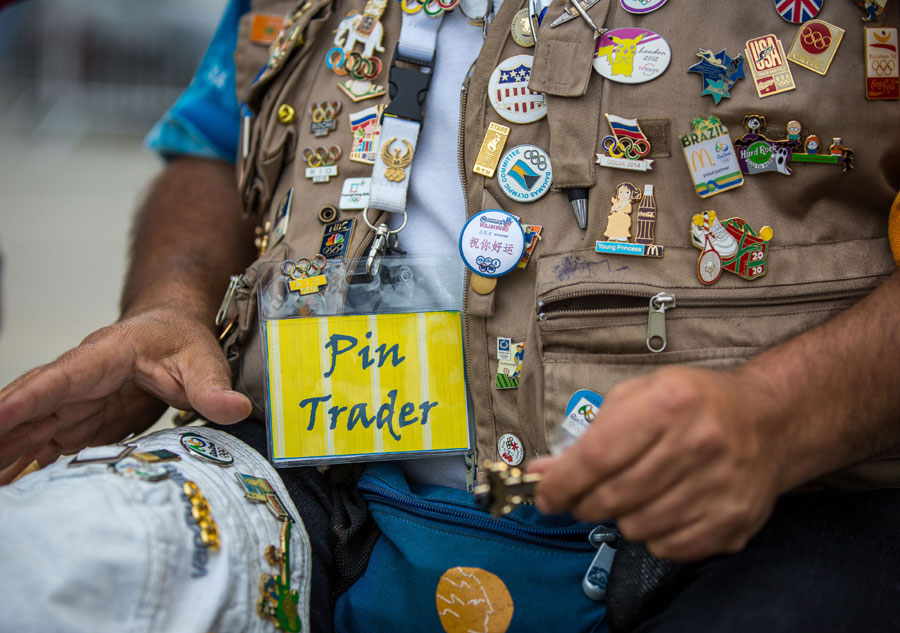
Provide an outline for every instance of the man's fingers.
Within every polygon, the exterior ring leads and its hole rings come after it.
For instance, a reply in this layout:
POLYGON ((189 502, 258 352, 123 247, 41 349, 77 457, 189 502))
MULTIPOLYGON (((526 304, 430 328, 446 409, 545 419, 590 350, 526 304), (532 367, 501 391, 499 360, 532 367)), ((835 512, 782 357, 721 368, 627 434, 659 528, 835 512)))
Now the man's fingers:
POLYGON ((54 362, 32 371, 13 387, 0 402, 0 437, 23 422, 45 418, 62 406, 70 402, 102 397, 116 390, 124 381, 133 368, 133 354, 130 347, 109 339, 76 348, 64 354, 54 362))
POLYGON ((38 421, 20 425, 4 435, 2 444, 0 444, 0 470, 15 463, 21 456, 28 455, 41 449, 52 440, 59 427, 59 420, 54 415, 38 421))
MULTIPOLYGON (((541 511, 549 513, 559 512, 571 507, 576 501, 597 484, 628 466, 646 452, 658 441, 661 431, 653 424, 635 425, 631 429, 622 415, 631 416, 628 411, 621 412, 607 409, 607 416, 602 408, 600 414, 574 446, 552 464, 551 468, 544 472, 544 479, 538 487, 535 502, 541 511)), ((538 468, 543 465, 539 463, 533 467, 538 468)))
POLYGON ((179 369, 184 388, 190 407, 203 417, 211 421, 224 424, 234 423, 247 418, 252 411, 252 405, 247 397, 232 390, 232 381, 229 368, 217 344, 212 343, 213 347, 208 349, 205 345, 197 345, 183 360, 179 369))
POLYGON ((10 465, 4 468, 0 469, 0 486, 12 483, 29 465, 35 461, 33 455, 28 454, 20 457, 10 465))
POLYGON ((653 507, 660 497, 669 495, 678 484, 696 467, 690 455, 686 455, 681 459, 672 459, 671 447, 664 441, 659 441, 629 466, 586 492, 572 507, 572 514, 584 520, 602 520, 621 517, 649 505, 653 507))

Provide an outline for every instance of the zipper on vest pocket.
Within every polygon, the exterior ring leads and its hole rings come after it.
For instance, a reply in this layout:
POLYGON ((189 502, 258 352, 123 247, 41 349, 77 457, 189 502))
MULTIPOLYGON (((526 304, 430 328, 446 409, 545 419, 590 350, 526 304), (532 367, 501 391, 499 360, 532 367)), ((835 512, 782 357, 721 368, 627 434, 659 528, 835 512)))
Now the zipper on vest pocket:
POLYGON ((773 307, 861 298, 872 291, 870 286, 828 291, 818 291, 807 293, 796 293, 777 296, 725 297, 676 297, 675 293, 663 291, 651 296, 644 292, 617 291, 606 293, 595 290, 565 293, 538 302, 538 321, 547 321, 564 318, 629 316, 640 314, 647 309, 649 300, 647 346, 651 352, 658 353, 665 350, 667 343, 665 316, 666 311, 675 308, 696 308, 721 309, 773 307), (600 308, 580 307, 580 301, 601 300, 610 306, 600 308))

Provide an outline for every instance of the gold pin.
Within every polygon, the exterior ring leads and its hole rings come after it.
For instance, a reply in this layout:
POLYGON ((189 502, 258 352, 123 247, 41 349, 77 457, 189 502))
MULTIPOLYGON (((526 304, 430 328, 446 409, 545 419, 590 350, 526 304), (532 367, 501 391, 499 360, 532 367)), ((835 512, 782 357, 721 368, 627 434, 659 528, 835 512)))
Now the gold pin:
POLYGON ((808 21, 798 30, 787 56, 788 60, 824 76, 833 60, 844 33, 844 30, 821 20, 812 19, 808 21))
POLYGON ((406 150, 396 149, 391 152, 392 143, 398 139, 395 137, 388 140, 382 145, 381 156, 386 166, 385 173, 385 178, 392 182, 400 182, 406 178, 405 168, 412 162, 414 151, 409 142, 401 138, 406 150))
POLYGON ((493 177, 507 140, 510 131, 509 127, 497 123, 491 122, 485 135, 477 158, 473 170, 474 172, 489 178, 493 177))
POLYGON ((522 8, 514 17, 510 29, 511 35, 516 44, 522 47, 529 48, 535 46, 535 42, 528 8, 522 8))
POLYGON ((277 112, 280 123, 287 125, 294 121, 295 115, 295 109, 291 106, 287 104, 281 104, 278 109, 277 112))
POLYGON ((795 89, 795 84, 785 56, 781 41, 773 34, 769 34, 749 40, 746 44, 745 55, 748 62, 759 97, 763 98, 795 89))
POLYGON ((497 278, 490 278, 472 273, 470 282, 473 290, 480 295, 487 295, 491 293, 495 290, 497 283, 497 278))

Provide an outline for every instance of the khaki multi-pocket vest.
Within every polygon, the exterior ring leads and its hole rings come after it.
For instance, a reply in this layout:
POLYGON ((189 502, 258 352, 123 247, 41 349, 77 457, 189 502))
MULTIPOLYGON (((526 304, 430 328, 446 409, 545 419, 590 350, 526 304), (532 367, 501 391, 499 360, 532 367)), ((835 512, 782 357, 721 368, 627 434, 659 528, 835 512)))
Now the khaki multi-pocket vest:
MULTIPOLYGON (((701 76, 687 72, 701 47, 738 56, 749 39, 772 33, 789 49, 799 27, 781 19, 770 2, 719 3, 679 0, 643 17, 626 12, 616 0, 600 0, 588 11, 596 25, 608 28, 638 27, 660 34, 672 48, 671 65, 658 79, 632 86, 608 81, 592 69, 593 33, 581 17, 550 29, 567 3, 553 0, 540 29, 536 48, 524 49, 512 40, 509 26, 524 0, 504 0, 461 93, 461 131, 456 155, 447 148, 448 174, 458 162, 468 217, 484 209, 500 208, 544 229, 529 266, 500 278, 493 293, 477 294, 466 279, 464 318, 467 378, 476 418, 478 460, 498 458, 497 439, 509 432, 521 438, 527 458, 543 453, 571 395, 583 387, 604 394, 617 382, 672 364, 725 369, 822 322, 859 300, 895 269, 886 236, 888 211, 900 184, 899 103, 866 100, 862 11, 850 0, 829 0, 818 17, 847 31, 825 77, 790 63, 797 89, 765 98, 758 97, 749 70, 719 105, 702 93, 701 76), (844 174, 838 165, 794 163, 792 176, 774 172, 745 176, 742 187, 703 199, 696 194, 680 142, 696 117, 718 117, 734 139, 743 134, 742 120, 750 112, 766 116, 768 138, 785 138, 787 122, 797 120, 826 147, 834 136, 855 151, 855 168, 844 174), (691 242, 692 217, 711 209, 722 219, 741 217, 756 230, 767 225, 773 229, 765 275, 750 282, 728 272, 708 287, 698 280, 698 249, 691 242), (511 128, 506 148, 529 142, 549 152, 554 170, 553 191, 533 203, 516 202, 502 195, 497 181, 472 172, 485 132, 493 121, 511 128), (654 243, 665 246, 663 258, 598 254, 593 245, 603 237, 617 184, 653 185, 657 208, 654 243), (488 101, 491 71, 504 59, 524 53, 535 57, 530 87, 546 94, 548 117, 528 125, 501 120, 488 101), (604 113, 638 119, 652 146, 653 170, 638 172, 602 167, 594 162, 609 131, 604 113), (519 389, 495 389, 497 337, 527 342, 519 389), (676 307, 665 312, 666 348, 657 354, 647 346, 649 301, 661 291, 674 294, 676 307), (579 230, 564 188, 588 188, 588 230, 579 230)), ((235 56, 238 96, 254 113, 247 158, 239 163, 244 210, 264 225, 289 187, 294 187, 292 215, 285 239, 262 255, 262 262, 317 254, 324 229, 316 214, 326 205, 337 206, 344 178, 371 176, 371 166, 346 160, 351 142, 347 115, 390 100, 387 96, 354 103, 337 88, 338 78, 324 63, 338 24, 350 11, 363 12, 362 0, 312 0, 300 19, 304 42, 250 85, 268 59, 268 49, 249 40, 251 14, 243 17, 235 56), (316 185, 305 177, 304 147, 340 145, 339 176, 316 185), (324 139, 310 132, 310 103, 341 100, 337 129, 324 139), (294 121, 283 123, 277 110, 286 103, 295 109, 294 121)), ((263 374, 255 295, 257 262, 247 270, 235 300, 240 319, 224 343, 238 389, 249 395, 260 418, 264 410, 263 374)), ((401 3, 389 0, 384 15, 384 71, 375 83, 387 86, 387 72, 401 25, 401 3)), ((307 1, 254 0, 253 13, 291 14, 307 1)), ((374 234, 359 220, 347 257, 366 256, 374 234)), ((880 25, 896 26, 898 11, 888 10, 880 25)), ((885 473, 885 463, 860 466, 885 473)), ((342 211, 342 217, 358 217, 359 211, 342 211)))

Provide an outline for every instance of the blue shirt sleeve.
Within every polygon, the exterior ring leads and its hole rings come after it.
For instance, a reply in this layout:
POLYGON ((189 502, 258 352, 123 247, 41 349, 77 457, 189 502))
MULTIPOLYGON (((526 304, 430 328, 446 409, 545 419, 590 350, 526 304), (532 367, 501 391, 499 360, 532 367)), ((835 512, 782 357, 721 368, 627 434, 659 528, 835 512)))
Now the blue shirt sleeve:
POLYGON ((222 159, 234 163, 236 159, 240 124, 240 111, 235 92, 235 68, 233 59, 240 16, 250 10, 250 0, 229 0, 225 12, 210 44, 189 86, 149 132, 144 141, 145 146, 166 158, 183 155, 222 159))

